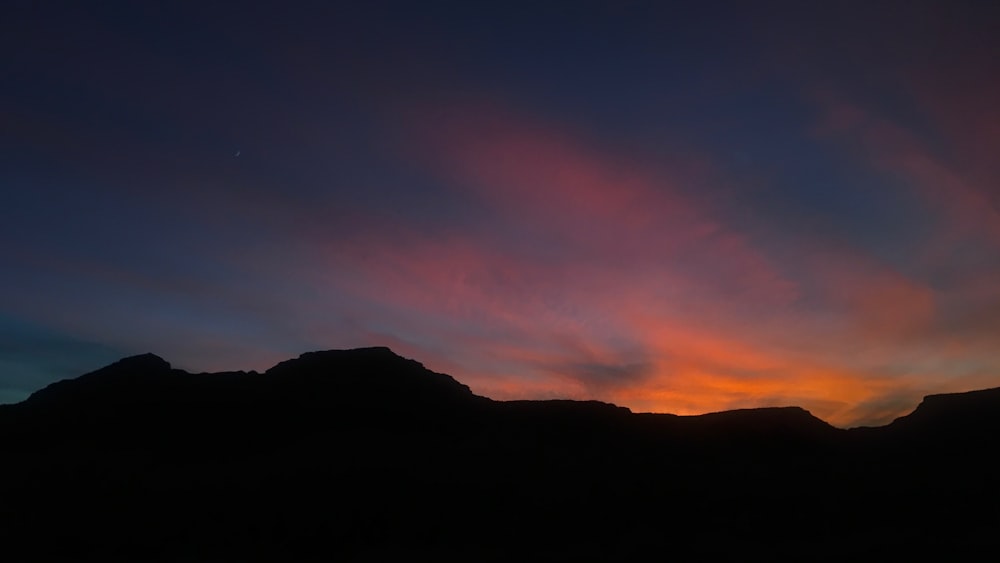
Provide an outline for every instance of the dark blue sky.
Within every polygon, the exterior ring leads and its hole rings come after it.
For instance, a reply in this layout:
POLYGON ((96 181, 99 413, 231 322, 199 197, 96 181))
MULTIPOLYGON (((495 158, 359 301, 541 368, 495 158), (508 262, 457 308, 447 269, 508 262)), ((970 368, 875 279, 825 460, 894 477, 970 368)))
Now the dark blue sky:
POLYGON ((124 355, 152 351, 189 370, 261 369, 307 350, 386 344, 493 397, 595 397, 643 410, 691 413, 731 408, 795 403, 836 424, 882 423, 912 408, 922 394, 1000 385, 1000 224, 998 8, 990 2, 862 2, 286 3, 14 3, 4 9, 0 71, 0 401, 16 401, 53 380, 93 369, 124 355))

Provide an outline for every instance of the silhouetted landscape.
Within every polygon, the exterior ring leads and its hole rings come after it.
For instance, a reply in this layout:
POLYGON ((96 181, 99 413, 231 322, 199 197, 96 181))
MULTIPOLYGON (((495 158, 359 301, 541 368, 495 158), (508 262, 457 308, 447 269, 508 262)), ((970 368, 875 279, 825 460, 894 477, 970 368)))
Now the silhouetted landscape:
POLYGON ((881 428, 837 429, 796 407, 733 411, 699 416, 636 413, 607 403, 571 401, 495 401, 475 395, 465 385, 381 347, 308 353, 263 372, 187 373, 150 354, 127 358, 97 371, 47 386, 22 403, 0 407, 0 439, 4 446, 0 538, 8 561, 406 561, 841 560, 901 560, 907 557, 988 558, 1000 514, 993 446, 1000 427, 1000 389, 927 397, 913 413, 881 428))
POLYGON ((680 0, 643 2, 377 1, 44 1, 3 2, 0 29, 0 563, 63 562, 746 562, 993 561, 1000 522, 1000 482, 995 453, 1000 417, 1000 0, 680 0))

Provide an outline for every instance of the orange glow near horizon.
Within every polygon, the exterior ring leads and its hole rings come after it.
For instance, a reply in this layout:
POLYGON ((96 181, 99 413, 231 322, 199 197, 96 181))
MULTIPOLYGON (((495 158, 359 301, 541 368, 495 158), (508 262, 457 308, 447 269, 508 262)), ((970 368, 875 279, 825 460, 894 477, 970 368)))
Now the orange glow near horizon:
MULTIPOLYGON (((679 187, 712 179, 687 170, 668 177, 545 124, 493 106, 434 109, 431 124, 408 118, 409 145, 421 148, 408 156, 462 196, 484 204, 491 213, 482 225, 428 234, 400 224, 375 226, 364 237, 326 243, 330 282, 358 299, 393 311, 394 323, 428 334, 398 341, 400 351, 451 373, 480 393, 498 399, 562 397, 605 400, 638 410, 690 414, 760 406, 796 405, 835 425, 882 424, 912 409, 924 393, 959 389, 979 372, 963 372, 941 383, 922 379, 926 363, 948 357, 949 338, 938 334, 940 294, 869 254, 838 241, 815 236, 796 238, 794 254, 772 256, 773 233, 729 227, 718 209, 679 187), (343 272, 349 270, 354 281, 345 285, 343 272)), ((370 344, 380 343, 381 334, 372 334, 370 344)))
POLYGON ((1000 45, 990 16, 961 2, 923 10, 874 5, 862 18, 844 6, 774 16, 748 2, 729 4, 723 26, 712 7, 551 11, 492 8, 417 10, 410 17, 358 2, 315 19, 296 9, 281 16, 321 32, 296 37, 269 23, 270 12, 240 14, 220 37, 203 18, 182 38, 163 25, 132 34, 129 19, 157 14, 142 9, 108 18, 99 42, 70 20, 54 44, 6 51, 15 79, 4 85, 4 186, 0 203, 0 332, 0 392, 11 400, 110 358, 152 351, 186 370, 262 370, 307 351, 386 345, 495 399, 594 398, 638 410, 687 414, 766 406, 800 406, 836 426, 881 425, 913 409, 924 395, 1000 386, 1000 45))

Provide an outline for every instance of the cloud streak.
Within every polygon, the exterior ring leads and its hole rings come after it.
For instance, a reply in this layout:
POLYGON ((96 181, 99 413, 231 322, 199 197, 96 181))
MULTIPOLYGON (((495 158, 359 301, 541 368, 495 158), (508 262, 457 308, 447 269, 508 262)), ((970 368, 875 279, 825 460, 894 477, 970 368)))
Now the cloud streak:
POLYGON ((937 316, 934 291, 857 249, 804 233, 792 256, 769 251, 767 238, 725 225, 721 212, 687 196, 677 185, 706 179, 679 175, 671 178, 550 124, 491 104, 483 107, 435 109, 429 121, 409 120, 404 132, 419 149, 404 156, 459 198, 473 198, 477 216, 428 235, 417 225, 373 223, 347 240, 328 240, 322 247, 323 281, 335 292, 384 313, 372 326, 371 334, 398 338, 417 357, 442 362, 479 392, 499 398, 558 396, 610 399, 641 410, 693 413, 737 407, 800 404, 836 424, 883 422, 904 412, 886 410, 883 396, 901 381, 892 378, 894 356, 921 339, 937 316), (862 404, 879 405, 876 413, 857 410, 862 404))
POLYGON ((63 38, 51 46, 26 31, 3 64, 17 79, 4 95, 12 120, 5 142, 0 247, 9 265, 0 281, 0 313, 31 320, 53 333, 131 353, 154 351, 189 369, 261 369, 304 350, 386 344, 495 398, 598 398, 645 410, 687 413, 796 403, 839 425, 883 423, 913 407, 921 394, 997 385, 1000 372, 1000 174, 996 162, 1000 88, 991 18, 963 3, 871 6, 862 19, 851 6, 792 7, 775 19, 736 5, 724 27, 711 10, 649 12, 651 26, 581 10, 573 24, 559 10, 545 16, 566 26, 561 34, 507 9, 484 13, 474 9, 393 20, 367 8, 287 16, 314 34, 261 34, 262 14, 241 13, 221 45, 214 26, 184 26, 191 50, 171 51, 177 35, 139 13, 101 22, 101 41, 92 42, 72 13, 47 15, 40 27, 63 38), (119 27, 145 30, 124 44, 115 39, 119 27))

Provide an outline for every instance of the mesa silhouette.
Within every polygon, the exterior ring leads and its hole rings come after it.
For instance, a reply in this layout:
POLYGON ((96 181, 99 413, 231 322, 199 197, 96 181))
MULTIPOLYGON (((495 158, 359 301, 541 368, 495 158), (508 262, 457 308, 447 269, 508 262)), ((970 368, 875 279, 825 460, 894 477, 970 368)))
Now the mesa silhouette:
POLYGON ((407 560, 446 561, 801 560, 883 559, 934 555, 956 559, 989 551, 1000 516, 993 450, 1000 423, 1000 389, 927 397, 913 413, 881 428, 837 429, 796 407, 742 410, 691 417, 633 413, 625 408, 593 401, 495 401, 475 395, 464 385, 382 347, 308 353, 263 372, 187 373, 151 354, 128 358, 86 375, 52 384, 21 403, 0 407, 4 494, 0 508, 0 541, 12 560, 247 561, 346 561, 407 560))

